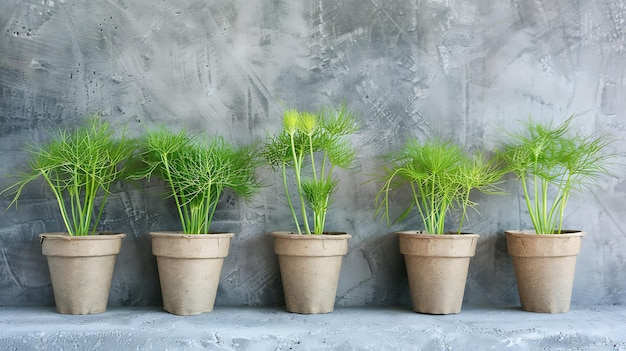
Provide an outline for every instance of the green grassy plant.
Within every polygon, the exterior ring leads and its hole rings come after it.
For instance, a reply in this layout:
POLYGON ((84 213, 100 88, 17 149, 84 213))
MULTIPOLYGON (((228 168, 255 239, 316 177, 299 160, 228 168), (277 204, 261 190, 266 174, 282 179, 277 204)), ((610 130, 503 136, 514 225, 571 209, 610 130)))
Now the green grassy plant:
POLYGON ((137 179, 156 175, 167 183, 169 193, 175 200, 183 232, 187 234, 203 234, 210 233, 210 227, 220 198, 224 190, 228 188, 243 198, 248 199, 257 192, 261 185, 255 175, 256 167, 260 164, 256 149, 252 146, 234 147, 219 136, 210 139, 190 136, 185 130, 175 133, 165 128, 160 128, 148 132, 142 140, 140 157, 145 167, 135 175, 137 179))
POLYGON ((487 193, 499 193, 496 184, 504 173, 492 162, 488 161, 481 155, 470 157, 459 146, 438 139, 434 139, 421 143, 414 139, 410 139, 402 149, 392 152, 384 157, 386 167, 382 175, 375 178, 384 184, 376 195, 377 213, 391 223, 389 215, 390 201, 389 197, 392 190, 408 184, 412 191, 412 201, 397 221, 404 219, 415 207, 420 217, 425 231, 429 234, 444 234, 447 215, 453 210, 460 210, 462 214, 459 226, 456 232, 461 233, 468 208, 474 208, 477 204, 470 200, 470 192, 474 189, 487 193))
POLYGON ((51 189, 57 201, 64 223, 69 234, 73 236, 83 236, 95 233, 108 197, 111 184, 123 177, 125 168, 124 163, 135 153, 135 142, 123 136, 117 140, 109 125, 93 114, 88 120, 88 124, 73 131, 61 130, 51 133, 51 140, 45 145, 31 145, 27 149, 31 157, 29 164, 30 171, 19 175, 19 181, 4 191, 14 191, 14 197, 11 205, 16 204, 26 185, 41 177, 51 189), (99 200, 99 210, 95 211, 99 196, 103 196, 99 200))
POLYGON ((509 140, 504 146, 500 155, 510 171, 518 177, 522 186, 525 200, 534 229, 539 234, 558 234, 562 232, 565 209, 571 195, 596 185, 598 180, 609 171, 607 167, 611 155, 604 153, 605 147, 613 140, 605 138, 571 133, 572 116, 559 125, 537 123, 529 119, 524 125, 525 129, 518 133, 507 132, 509 140))
POLYGON ((332 175, 335 168, 349 168, 352 164, 356 155, 347 136, 357 131, 358 128, 353 116, 343 105, 339 110, 324 109, 314 113, 289 110, 284 113, 283 124, 283 130, 275 136, 269 136, 263 152, 268 164, 276 170, 281 172, 284 190, 298 233, 315 234, 323 234, 327 212, 338 184, 332 175), (298 206, 295 203, 289 189, 291 175, 296 186, 298 206), (313 229, 309 223, 309 213, 313 219, 313 229), (299 206, 301 214, 296 213, 299 206))

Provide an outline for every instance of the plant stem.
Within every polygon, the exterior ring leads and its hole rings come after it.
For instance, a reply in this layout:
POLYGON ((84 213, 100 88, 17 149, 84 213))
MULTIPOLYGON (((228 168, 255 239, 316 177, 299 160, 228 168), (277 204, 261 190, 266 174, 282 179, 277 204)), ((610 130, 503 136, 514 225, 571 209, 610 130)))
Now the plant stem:
MULTIPOLYGON (((533 207, 530 202, 530 198, 528 190, 528 187, 526 178, 525 173, 521 173, 520 176, 522 186, 524 194, 524 199, 526 203, 530 218, 532 223, 535 228, 538 228, 538 225, 533 208, 533 207)), ((539 229, 536 230, 539 231, 539 229)))
MULTIPOLYGON (((412 190, 414 201, 417 207, 420 214, 420 216, 423 220, 424 222, 425 230, 429 231, 429 225, 428 223, 429 221, 427 216, 425 216, 425 213, 428 212, 427 208, 423 208, 425 203, 425 202, 424 198, 420 198, 418 193, 422 193, 420 188, 418 192, 415 187, 416 186, 414 182, 410 182, 410 183, 412 190)), ((417 187, 421 188, 418 183, 417 187)))
POLYGON ((306 233, 311 235, 308 222, 306 209, 304 196, 302 187, 301 170, 301 164, 302 160, 301 157, 298 157, 295 147, 294 135, 290 134, 291 145, 291 149, 294 161, 294 168, 301 206, 301 210, 303 217, 303 221, 306 233))
MULTIPOLYGON (((218 198, 211 200, 210 197, 207 201, 206 207, 211 209, 210 210, 210 214, 208 216, 208 220, 205 220, 206 225, 205 228, 205 233, 208 233, 209 229, 209 224, 211 223, 217 208, 219 197, 218 195, 218 198)), ((221 189, 219 192, 221 193, 221 189)), ((203 218, 207 218, 206 216, 203 218)))
POLYGON ((286 164, 282 161, 281 168, 282 176, 284 189, 288 203, 291 212, 298 232, 298 234, 303 234, 302 233, 298 219, 288 187, 286 169, 286 164))
POLYGON ((63 221, 70 236, 74 236, 75 232, 72 225, 70 225, 70 221, 67 214, 65 203, 64 203, 62 194, 57 186, 54 185, 49 175, 44 172, 40 172, 45 180, 48 184, 52 190, 58 203, 63 221))
MULTIPOLYGON (((109 188, 108 186, 105 190, 103 197, 103 200, 101 201, 101 205, 96 218, 95 223, 99 223, 104 210, 104 205, 108 199, 109 193, 109 188)), ((95 234, 97 228, 94 226, 92 229, 92 234, 95 234)))
POLYGON ((165 168, 166 174, 166 181, 170 187, 172 193, 175 201, 177 210, 181 221, 183 233, 187 233, 188 231, 186 225, 187 221, 185 216, 183 211, 183 207, 180 202, 179 197, 173 182, 172 177, 168 155, 166 152, 161 155, 161 160, 165 168))
POLYGON ((461 234, 465 218, 466 218, 467 214, 467 209, 469 202, 470 191, 467 191, 464 198, 463 198, 461 206, 462 208, 462 212, 460 221, 459 228, 457 231, 457 234, 461 234))
MULTIPOLYGON (((317 177, 317 171, 315 165, 315 158, 313 144, 312 135, 308 135, 309 145, 309 151, 310 155, 312 172, 313 176, 313 178, 317 183, 318 178, 317 177)), ((322 176, 323 178, 323 173, 322 176)))

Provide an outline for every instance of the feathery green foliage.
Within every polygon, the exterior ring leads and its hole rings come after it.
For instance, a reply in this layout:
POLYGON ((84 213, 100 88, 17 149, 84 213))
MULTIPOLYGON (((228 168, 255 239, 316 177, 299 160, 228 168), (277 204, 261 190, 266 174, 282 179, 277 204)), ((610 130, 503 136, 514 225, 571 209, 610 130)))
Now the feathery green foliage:
POLYGON ((416 207, 427 234, 444 234, 446 216, 453 210, 460 210, 462 214, 457 233, 461 233, 468 208, 474 208, 477 204, 469 199, 471 190, 476 189, 484 193, 498 193, 496 185, 504 172, 497 167, 493 162, 488 161, 480 154, 473 157, 468 156, 461 148, 454 144, 436 139, 421 143, 415 139, 409 139, 403 148, 387 155, 384 158, 388 165, 383 174, 376 179, 384 184, 376 195, 377 215, 381 214, 390 224, 389 209, 389 197, 392 190, 407 184, 411 187, 413 199, 398 221, 409 215, 412 209, 416 207))
POLYGON ((21 175, 20 180, 4 191, 12 190, 15 195, 11 205, 16 204, 25 186, 40 177, 44 179, 52 191, 58 203, 64 223, 69 234, 75 236, 94 235, 109 194, 110 185, 124 176, 125 162, 132 156, 136 149, 135 142, 122 135, 119 139, 115 139, 108 123, 104 122, 94 114, 88 118, 88 125, 81 127, 74 131, 60 130, 51 133, 51 140, 46 144, 38 146, 30 145, 28 151, 32 158, 29 163, 30 171, 21 175), (99 211, 95 210, 99 195, 103 195, 99 204, 99 211))
POLYGON ((224 189, 229 188, 244 199, 248 199, 256 193, 261 185, 255 174, 256 167, 260 164, 256 149, 252 146, 234 147, 219 136, 210 139, 190 136, 185 130, 175 133, 163 127, 148 132, 142 140, 140 157, 146 168, 136 174, 134 178, 149 178, 153 174, 164 180, 169 188, 169 194, 174 198, 184 234, 198 234, 209 233, 211 222, 224 189))
POLYGON ((327 210, 332 202, 334 193, 338 184, 333 178, 333 172, 335 168, 347 169, 351 166, 356 156, 348 138, 349 135, 357 131, 358 127, 353 116, 343 105, 339 110, 323 109, 315 113, 288 110, 284 113, 283 122, 283 130, 275 136, 269 136, 263 152, 268 164, 276 170, 280 170, 287 200, 299 234, 320 234, 324 232, 327 210), (299 219, 294 202, 289 190, 289 170, 293 170, 301 214, 299 219), (313 222, 313 230, 309 224, 308 211, 312 212, 313 222), (301 228, 300 219, 303 223, 301 228))
POLYGON ((509 170, 517 175, 522 185, 526 204, 536 233, 541 234, 558 234, 562 232, 565 209, 571 194, 577 193, 594 186, 603 175, 608 173, 608 162, 612 155, 604 153, 605 147, 613 141, 604 137, 597 137, 571 133, 572 116, 559 125, 543 124, 530 120, 524 122, 525 129, 519 133, 507 133, 510 140, 503 148, 500 157, 506 164, 509 170))

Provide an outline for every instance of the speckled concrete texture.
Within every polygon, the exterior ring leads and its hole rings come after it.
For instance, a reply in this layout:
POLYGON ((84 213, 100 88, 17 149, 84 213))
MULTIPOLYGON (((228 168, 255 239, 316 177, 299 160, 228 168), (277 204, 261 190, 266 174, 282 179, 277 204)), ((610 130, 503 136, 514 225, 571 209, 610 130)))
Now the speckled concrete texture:
MULTIPOLYGON (((7 186, 26 161, 24 144, 45 140, 48 128, 76 126, 88 113, 101 113, 104 119, 134 135, 159 124, 212 134, 219 133, 234 142, 262 141, 267 133, 280 129, 284 108, 314 109, 346 102, 357 115, 362 130, 350 139, 358 151, 357 162, 351 172, 336 172, 341 185, 327 219, 327 229, 352 234, 341 272, 336 306, 411 306, 405 268, 394 231, 421 229, 415 216, 389 227, 381 218, 374 218, 377 184, 367 181, 384 165, 378 157, 413 136, 422 139, 433 136, 453 139, 469 150, 493 150, 502 136, 501 128, 516 128, 518 119, 534 118, 559 122, 574 114, 575 129, 599 135, 606 132, 618 139, 609 150, 623 157, 626 152, 626 29, 626 6, 623 0, 574 1, 570 0, 519 1, 467 0, 157 0, 40 0, 36 1, 4 0, 0 2, 0 189, 7 186)), ((278 176, 265 168, 258 173, 268 186, 248 204, 227 193, 215 215, 214 231, 235 233, 223 272, 215 306, 278 306, 284 303, 277 260, 272 248, 271 231, 293 230, 278 176)), ((572 301, 574 305, 620 305, 626 303, 626 181, 624 169, 601 181, 598 190, 572 199, 566 215, 567 228, 587 231, 578 261, 572 301)), ((172 200, 162 198, 163 184, 155 182, 115 186, 103 213, 102 230, 127 233, 114 274, 109 302, 113 306, 160 306, 161 298, 155 260, 150 251, 149 231, 180 230, 172 200)), ((50 192, 40 183, 27 188, 18 206, 0 214, 0 306, 51 306, 53 299, 48 268, 38 240, 39 233, 63 230, 62 221, 50 192)), ((481 234, 470 268, 464 302, 475 305, 514 306, 519 304, 510 256, 506 252, 504 230, 531 228, 514 178, 502 183, 506 196, 475 196, 480 213, 471 213, 464 231, 481 234)), ((0 195, 0 210, 9 206, 10 196, 0 195)), ((392 216, 401 214, 405 206, 393 204, 392 216)), ((392 200, 411 201, 406 194, 399 193, 392 200)), ((450 219, 451 228, 459 221, 458 215, 450 219)))
POLYGON ((494 309, 466 308, 460 314, 441 316, 418 314, 406 309, 388 308, 340 308, 331 314, 309 315, 292 314, 275 308, 217 308, 210 313, 187 317, 179 317, 151 308, 114 308, 103 314, 83 316, 59 315, 49 308, 0 308, 0 350, 248 350, 252 351, 273 350, 472 350, 626 350, 626 307, 605 307, 593 308, 573 308, 569 314, 536 314, 509 308, 494 309))

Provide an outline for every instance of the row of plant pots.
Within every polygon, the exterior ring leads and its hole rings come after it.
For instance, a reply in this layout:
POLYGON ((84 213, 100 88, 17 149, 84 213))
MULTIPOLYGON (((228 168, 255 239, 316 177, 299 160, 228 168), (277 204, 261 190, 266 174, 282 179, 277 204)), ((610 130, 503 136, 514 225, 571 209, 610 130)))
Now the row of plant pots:
MULTIPOLYGON (((68 232, 64 234, 42 234, 42 251, 48 258, 57 308, 60 313, 97 313, 106 310, 106 299, 94 305, 87 304, 87 297, 107 297, 116 255, 119 251, 123 234, 94 235, 112 183, 119 180, 162 179, 175 203, 182 228, 181 232, 151 233, 153 252, 157 259, 165 310, 180 316, 212 311, 223 259, 227 254, 232 234, 211 234, 210 227, 222 191, 227 188, 248 200, 262 185, 254 173, 263 162, 281 173, 286 201, 292 214, 295 231, 272 233, 280 265, 287 310, 299 313, 324 313, 332 311, 342 258, 347 252, 349 234, 325 232, 326 215, 338 184, 333 175, 335 168, 349 168, 357 155, 347 138, 358 129, 354 117, 344 106, 339 109, 324 109, 314 113, 289 110, 284 113, 282 132, 270 136, 259 154, 252 146, 234 147, 220 137, 209 139, 161 128, 150 131, 140 139, 116 138, 106 122, 92 115, 88 125, 73 131, 56 131, 48 144, 31 149, 30 171, 5 191, 14 191, 14 204, 28 183, 43 177, 54 194, 68 232), (102 276, 81 269, 109 266, 102 276), (99 288, 86 288, 87 282, 102 282, 99 288), (74 285, 66 287, 59 283, 63 278, 74 285), (77 302, 67 296, 78 292, 77 302), (94 255, 96 263, 86 263, 94 255), (95 246, 102 246, 104 251, 98 252, 95 246)), ((462 234, 467 211, 478 204, 470 200, 470 191, 500 194, 497 184, 506 173, 512 172, 520 179, 534 232, 507 232, 507 244, 514 263, 522 307, 531 312, 566 312, 569 308, 575 262, 582 234, 563 230, 564 210, 571 193, 595 182, 606 171, 610 155, 603 152, 610 140, 577 134, 570 135, 571 117, 559 126, 528 121, 522 134, 509 133, 510 141, 489 160, 483 154, 469 155, 454 143, 435 139, 422 142, 411 138, 403 148, 384 156, 385 171, 373 179, 383 185, 376 195, 377 213, 390 222, 390 193, 410 187, 411 200, 399 221, 415 210, 424 227, 423 231, 399 232, 400 252, 405 255, 414 311, 442 315, 460 312, 469 262, 475 251, 478 234, 462 234), (453 211, 462 213, 457 230, 445 232, 446 217, 453 211), (563 257, 572 267, 569 273, 556 271, 563 257), (559 299, 538 302, 548 292, 555 292, 559 299), (538 282, 543 275, 549 280, 547 289, 538 282)))
MULTIPOLYGON (((192 315, 213 311, 224 258, 228 255, 232 233, 202 234, 191 235, 173 232, 151 232, 152 250, 157 259, 164 310, 177 315, 192 315)), ((47 256, 57 309, 62 314, 88 314, 105 312, 116 258, 120 250, 124 234, 102 233, 98 235, 71 237, 64 233, 41 234, 43 254, 47 256)), ((469 263, 474 254, 479 235, 473 234, 435 236, 412 231, 398 232, 400 252, 404 255, 414 312, 431 314, 453 314, 461 311, 469 263)), ((328 313, 333 311, 343 255, 347 254, 349 234, 339 233, 320 235, 295 235, 289 232, 273 232, 275 252, 278 256, 287 311, 304 314, 328 313)), ((555 313, 568 312, 570 305, 576 259, 580 249, 582 232, 547 236, 518 231, 507 231, 507 242, 514 266, 522 308, 527 311, 555 313)))
MULTIPOLYGON (((187 234, 172 232, 151 232, 152 253, 156 256, 164 308, 168 312, 178 315, 195 315, 213 310, 224 259, 228 255, 231 239, 235 233, 187 234)), ((115 233, 102 233, 86 236, 70 236, 65 233, 41 233, 42 253, 47 256, 56 305, 58 312, 68 314, 87 314, 100 313, 106 310, 110 287, 117 255, 120 251, 125 234, 115 233)), ((342 259, 347 252, 349 234, 337 233, 330 235, 294 235, 289 232, 274 232, 275 251, 279 258, 287 311, 306 314, 332 312, 334 305, 342 259)))

